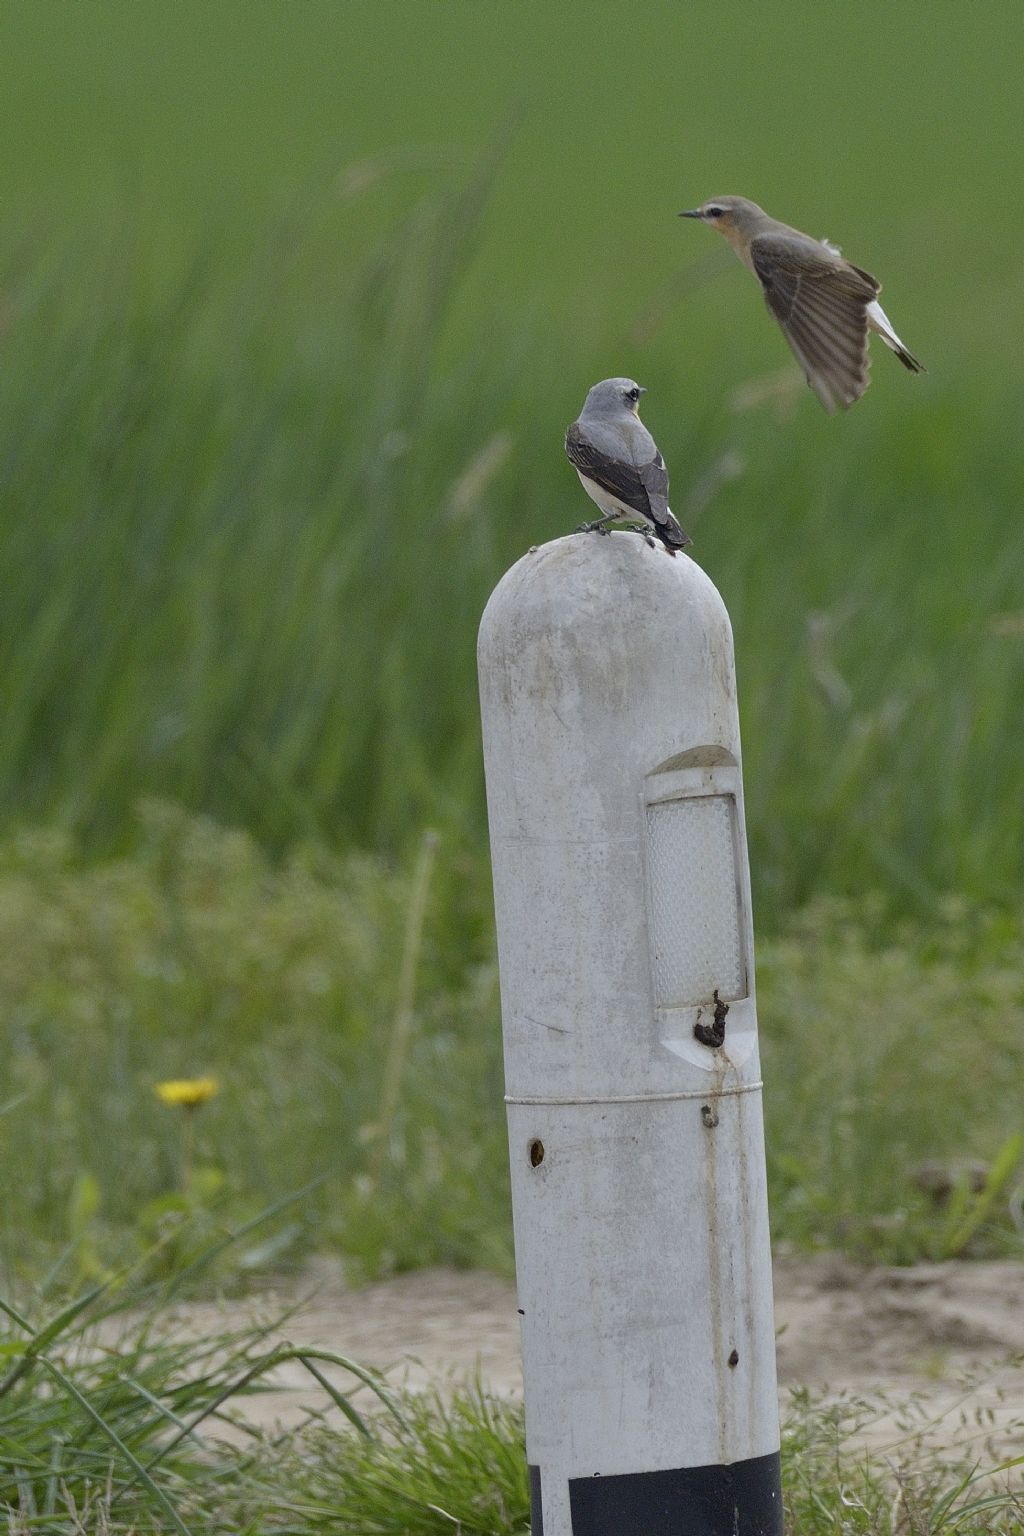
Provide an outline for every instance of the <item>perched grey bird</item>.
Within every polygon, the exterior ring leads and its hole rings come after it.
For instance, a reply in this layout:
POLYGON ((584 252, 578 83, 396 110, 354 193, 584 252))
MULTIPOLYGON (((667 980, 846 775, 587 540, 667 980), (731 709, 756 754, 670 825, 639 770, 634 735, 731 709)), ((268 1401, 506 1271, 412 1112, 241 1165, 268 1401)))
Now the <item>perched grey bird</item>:
POLYGON ((577 528, 576 532, 608 532, 607 522, 627 520, 653 545, 652 530, 671 555, 693 542, 681 528, 668 506, 669 481, 664 462, 650 433, 638 417, 638 401, 645 390, 629 378, 609 378, 591 387, 579 417, 566 431, 565 451, 587 493, 602 511, 602 518, 577 528))
POLYGON ((728 196, 711 200, 679 216, 707 221, 727 239, 743 262, 759 278, 769 310, 775 316, 812 389, 830 415, 838 407, 846 409, 864 394, 869 382, 868 332, 875 331, 910 372, 922 372, 924 368, 903 344, 876 298, 882 286, 870 273, 844 260, 838 247, 826 240, 819 241, 770 217, 756 204, 742 197, 728 196))

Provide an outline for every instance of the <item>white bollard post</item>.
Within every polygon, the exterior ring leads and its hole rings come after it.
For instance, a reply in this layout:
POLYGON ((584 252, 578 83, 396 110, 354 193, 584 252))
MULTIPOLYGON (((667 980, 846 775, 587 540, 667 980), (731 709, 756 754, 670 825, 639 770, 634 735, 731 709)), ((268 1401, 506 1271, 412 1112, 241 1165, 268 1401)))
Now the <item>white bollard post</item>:
POLYGON ((750 903, 731 627, 720 595, 699 566, 622 532, 561 538, 523 557, 498 584, 481 621, 478 656, 499 960, 533 1536, 780 1536, 779 1428, 750 903))

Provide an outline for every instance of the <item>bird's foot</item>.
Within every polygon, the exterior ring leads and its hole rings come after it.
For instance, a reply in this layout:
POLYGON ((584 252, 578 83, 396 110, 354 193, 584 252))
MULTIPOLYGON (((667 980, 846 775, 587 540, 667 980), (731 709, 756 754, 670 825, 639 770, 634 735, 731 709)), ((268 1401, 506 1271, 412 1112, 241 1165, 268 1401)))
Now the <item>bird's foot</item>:
POLYGON ((602 519, 580 525, 575 529, 575 533, 589 533, 595 531, 606 536, 611 531, 605 524, 606 520, 602 519))
POLYGON ((629 525, 629 531, 633 531, 640 535, 651 548, 657 548, 657 543, 646 524, 633 523, 629 525))

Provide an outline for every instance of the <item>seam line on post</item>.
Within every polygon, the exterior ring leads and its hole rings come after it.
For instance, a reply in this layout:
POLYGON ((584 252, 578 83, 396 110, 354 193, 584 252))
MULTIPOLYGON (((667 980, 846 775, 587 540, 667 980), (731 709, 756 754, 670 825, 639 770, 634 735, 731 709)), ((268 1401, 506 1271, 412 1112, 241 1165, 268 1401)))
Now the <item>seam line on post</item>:
POLYGON ((607 1104, 624 1104, 686 1100, 705 1100, 711 1097, 718 1098, 740 1095, 761 1090, 764 1082, 759 1080, 752 1083, 730 1088, 715 1088, 711 1086, 700 1090, 688 1090, 679 1092, 609 1096, 566 1097, 560 1096, 518 1096, 506 1095, 504 1102, 508 1105, 534 1105, 541 1106, 607 1104))

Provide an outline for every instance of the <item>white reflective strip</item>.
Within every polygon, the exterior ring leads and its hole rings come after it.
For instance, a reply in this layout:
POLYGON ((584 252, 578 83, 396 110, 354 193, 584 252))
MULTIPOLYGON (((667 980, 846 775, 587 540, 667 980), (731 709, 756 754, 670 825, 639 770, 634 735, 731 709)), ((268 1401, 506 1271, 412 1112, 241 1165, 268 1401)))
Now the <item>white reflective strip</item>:
POLYGON ((651 939, 656 1005, 663 1008, 710 1002, 716 990, 722 999, 735 1000, 746 993, 736 860, 735 801, 728 795, 687 797, 646 807, 651 920, 651 939))

